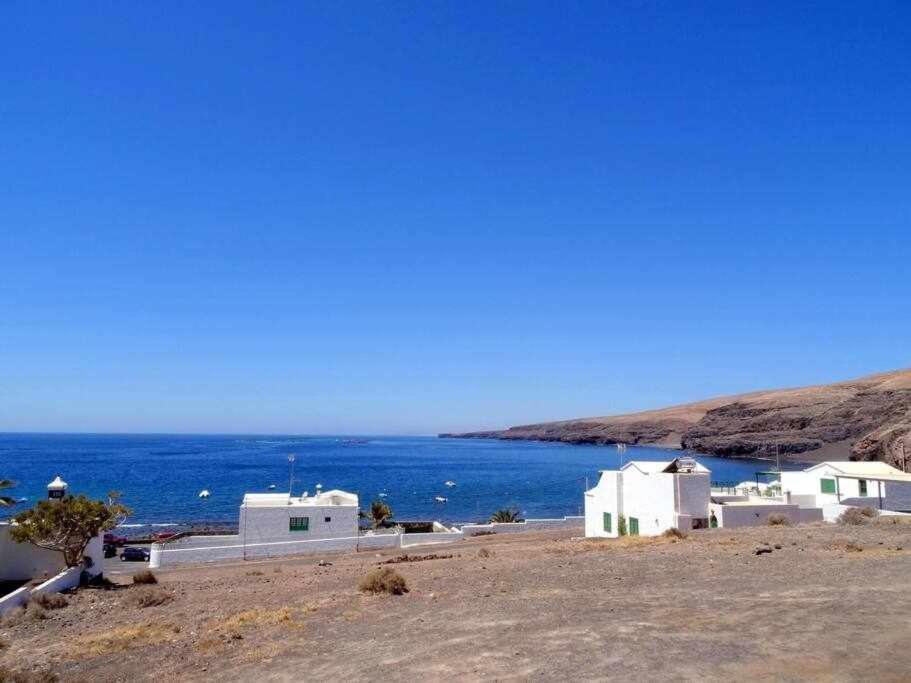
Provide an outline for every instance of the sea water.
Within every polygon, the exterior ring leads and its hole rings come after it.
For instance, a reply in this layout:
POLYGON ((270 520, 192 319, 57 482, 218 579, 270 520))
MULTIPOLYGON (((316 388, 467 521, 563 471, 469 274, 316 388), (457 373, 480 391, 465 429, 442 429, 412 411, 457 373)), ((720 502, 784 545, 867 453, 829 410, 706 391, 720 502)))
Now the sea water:
MULTIPOLYGON (((377 497, 386 501, 399 520, 483 521, 500 508, 516 509, 523 517, 554 517, 581 514, 585 487, 595 485, 599 470, 617 468, 621 456, 614 447, 553 443, 419 437, 43 434, 0 434, 0 478, 15 479, 17 487, 4 493, 25 500, 4 513, 11 514, 46 496, 46 486, 57 474, 70 484, 70 492, 102 497, 116 489, 133 512, 127 525, 181 525, 207 523, 236 523, 239 505, 245 492, 288 492, 291 479, 294 494, 337 488, 357 493, 364 509, 377 497), (211 492, 208 498, 198 497, 202 490, 211 492)), ((766 461, 696 456, 712 472, 712 481, 736 482, 753 479, 755 472, 770 468, 766 461)), ((669 460, 682 452, 649 447, 628 447, 624 460, 669 460)))

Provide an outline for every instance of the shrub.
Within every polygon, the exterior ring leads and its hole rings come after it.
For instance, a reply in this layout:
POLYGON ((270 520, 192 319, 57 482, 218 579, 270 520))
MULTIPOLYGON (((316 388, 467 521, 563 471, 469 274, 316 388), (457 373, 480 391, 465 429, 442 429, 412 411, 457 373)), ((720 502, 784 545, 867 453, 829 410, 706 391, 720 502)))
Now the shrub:
POLYGON ((148 587, 144 586, 130 591, 125 601, 128 606, 144 608, 163 605, 173 600, 173 596, 169 593, 162 589, 157 587, 148 587))
POLYGON ((871 516, 867 514, 862 509, 850 507, 846 509, 838 518, 838 523, 845 525, 861 525, 867 523, 871 516))
POLYGON ((878 511, 873 508, 869 506, 867 506, 859 509, 862 515, 868 518, 874 518, 878 516, 878 511))
POLYGON ((668 529, 663 532, 662 536, 669 538, 680 539, 682 540, 687 538, 688 534, 675 527, 673 527, 668 529))
POLYGON ((358 587, 362 592, 377 593, 384 593, 392 595, 401 595, 409 591, 405 578, 393 569, 388 567, 383 567, 372 571, 362 578, 358 587))
POLYGON ((493 554, 491 551, 486 548, 482 548, 477 552, 478 557, 483 559, 491 557, 493 554))
POLYGON ((499 509, 488 519, 492 523, 515 523, 519 521, 519 514, 517 510, 503 509, 499 509))
POLYGON ((41 605, 33 601, 24 605, 11 609, 4 614, 0 623, 4 626, 13 626, 30 621, 39 621, 47 618, 46 610, 41 605))
POLYGON ((67 598, 59 593, 43 593, 31 598, 30 602, 37 604, 42 608, 51 610, 65 608, 68 604, 67 598))
POLYGON ((618 517, 618 536, 627 536, 627 521, 625 515, 621 514, 618 517))
POLYGON ((767 521, 768 526, 791 526, 791 520, 787 515, 779 513, 773 513, 768 516, 767 521))
POLYGON ((144 584, 149 585, 158 583, 157 578, 153 572, 149 570, 143 570, 134 574, 132 578, 134 584, 144 584))

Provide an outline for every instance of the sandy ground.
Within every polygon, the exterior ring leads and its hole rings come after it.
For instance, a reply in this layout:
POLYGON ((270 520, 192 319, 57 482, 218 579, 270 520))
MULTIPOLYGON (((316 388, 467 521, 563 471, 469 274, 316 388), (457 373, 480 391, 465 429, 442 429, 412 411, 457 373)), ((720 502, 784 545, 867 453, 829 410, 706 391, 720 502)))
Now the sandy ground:
POLYGON ((526 679, 719 680, 734 677, 750 680, 910 680, 911 669, 911 526, 880 523, 859 527, 822 525, 697 532, 684 539, 598 541, 573 538, 564 532, 481 537, 459 543, 419 549, 414 555, 451 554, 451 558, 394 564, 412 590, 404 596, 366 595, 356 589, 360 577, 397 552, 325 556, 331 565, 319 566, 317 557, 160 571, 158 587, 130 586, 130 573, 114 574, 115 588, 83 590, 69 597, 69 605, 37 616, 21 615, 0 626, 0 663, 9 669, 52 672, 64 680, 294 680, 313 677, 339 679, 526 679), (760 544, 770 544, 771 553, 753 554, 760 544), (140 608, 141 600, 170 602, 140 608))

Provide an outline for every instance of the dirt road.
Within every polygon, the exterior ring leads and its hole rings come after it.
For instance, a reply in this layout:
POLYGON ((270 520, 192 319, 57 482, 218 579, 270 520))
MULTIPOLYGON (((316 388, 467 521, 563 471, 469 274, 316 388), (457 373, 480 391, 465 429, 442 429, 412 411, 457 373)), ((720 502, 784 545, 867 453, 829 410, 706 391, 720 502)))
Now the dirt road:
MULTIPOLYGON (((822 525, 695 533, 684 539, 593 541, 552 533, 481 537, 451 545, 422 549, 415 555, 452 554, 452 558, 390 564, 406 578, 411 592, 398 597, 361 594, 357 580, 394 552, 325 556, 331 565, 319 566, 316 558, 161 571, 158 586, 84 590, 69 598, 68 607, 21 615, 0 627, 0 663, 9 669, 52 672, 64 680, 295 680, 303 678, 366 679, 612 679, 887 680, 909 680, 911 671, 911 525, 877 524, 859 527, 822 525), (753 554, 764 543, 772 552, 753 554)), ((112 577, 125 585, 129 574, 112 577)))

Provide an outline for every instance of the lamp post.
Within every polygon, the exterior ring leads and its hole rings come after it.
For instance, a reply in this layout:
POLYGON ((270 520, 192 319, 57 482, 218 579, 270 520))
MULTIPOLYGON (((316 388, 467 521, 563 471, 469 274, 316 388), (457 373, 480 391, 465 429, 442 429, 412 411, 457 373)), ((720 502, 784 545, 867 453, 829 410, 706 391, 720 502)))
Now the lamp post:
POLYGON ((289 497, 293 496, 293 474, 294 464, 296 457, 294 453, 288 455, 289 469, 289 497))

